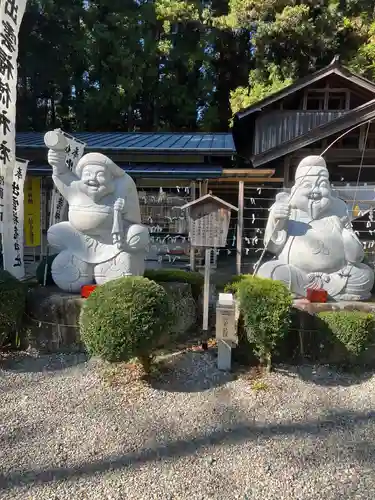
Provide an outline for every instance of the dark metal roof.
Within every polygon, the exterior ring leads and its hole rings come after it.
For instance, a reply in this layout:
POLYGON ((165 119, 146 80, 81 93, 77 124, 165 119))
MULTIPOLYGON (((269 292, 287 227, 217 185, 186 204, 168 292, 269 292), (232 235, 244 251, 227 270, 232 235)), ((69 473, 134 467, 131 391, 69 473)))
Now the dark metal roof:
MULTIPOLYGON (((169 152, 203 154, 219 154, 230 155, 235 153, 235 149, 233 139, 231 133, 134 133, 112 132, 81 132, 72 134, 78 139, 86 143, 86 150, 107 151, 122 151, 152 153, 164 153, 169 152)), ((19 132, 16 137, 17 148, 36 149, 45 148, 44 141, 44 133, 36 132, 19 132)))
MULTIPOLYGON (((121 163, 117 163, 117 165, 134 178, 141 177, 151 178, 194 179, 194 180, 216 178, 221 177, 223 168, 221 166, 217 166, 202 164, 137 164, 130 165, 121 163)), ((52 171, 50 166, 47 164, 34 164, 30 163, 28 167, 28 173, 32 175, 51 175, 52 171)))

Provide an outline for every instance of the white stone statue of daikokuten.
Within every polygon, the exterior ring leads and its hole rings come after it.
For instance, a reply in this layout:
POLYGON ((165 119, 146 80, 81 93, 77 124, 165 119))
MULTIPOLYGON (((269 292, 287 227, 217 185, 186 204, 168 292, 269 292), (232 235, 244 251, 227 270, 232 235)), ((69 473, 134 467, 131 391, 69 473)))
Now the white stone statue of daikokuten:
POLYGON ((58 223, 50 227, 47 236, 50 246, 59 253, 53 261, 51 271, 54 282, 64 291, 79 292, 83 285, 95 283, 100 284, 127 275, 143 275, 145 266, 145 258, 149 242, 149 230, 141 224, 141 219, 138 195, 134 181, 109 158, 99 153, 88 153, 79 160, 74 173, 66 166, 66 138, 59 130, 46 133, 45 142, 49 148, 48 161, 53 170, 52 176, 55 186, 69 203, 68 221, 58 223))
POLYGON ((290 193, 278 193, 275 204, 271 207, 265 233, 265 244, 268 250, 275 255, 276 259, 266 262, 259 268, 257 275, 285 282, 296 297, 306 297, 307 288, 326 290, 331 300, 367 300, 370 296, 374 281, 374 271, 362 262, 364 258, 364 249, 352 228, 347 205, 332 192, 325 160, 319 156, 310 156, 303 159, 297 167, 294 184, 290 193))

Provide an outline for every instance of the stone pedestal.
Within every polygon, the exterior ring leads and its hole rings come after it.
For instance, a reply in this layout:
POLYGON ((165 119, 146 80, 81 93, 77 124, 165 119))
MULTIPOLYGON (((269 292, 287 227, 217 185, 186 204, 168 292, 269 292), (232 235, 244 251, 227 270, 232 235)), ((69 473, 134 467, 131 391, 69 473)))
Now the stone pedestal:
POLYGON ((29 342, 30 346, 44 352, 77 352, 85 350, 79 339, 79 329, 78 324, 81 308, 84 301, 79 295, 63 292, 56 287, 38 287, 30 290, 27 301, 27 312, 29 319, 29 342))
MULTIPOLYGON (((359 311, 371 314, 375 314, 375 302, 364 302, 342 301, 322 303, 312 303, 305 299, 299 299, 293 301, 293 307, 295 314, 295 327, 298 328, 298 332, 300 343, 300 353, 304 358, 304 345, 309 344, 310 351, 315 347, 318 354, 318 361, 322 363, 332 363, 336 364, 342 362, 346 356, 346 352, 337 345, 326 351, 323 344, 325 339, 320 338, 320 334, 319 323, 316 319, 316 315, 322 312, 359 311)), ((359 364, 370 366, 375 366, 375 345, 370 345, 366 351, 358 358, 359 364)))
MULTIPOLYGON (((63 292, 56 287, 37 287, 29 291, 27 302, 27 313, 29 320, 29 346, 43 352, 78 352, 85 350, 80 340, 78 323, 81 310, 84 300, 79 295, 63 292)), ((182 337, 190 331, 197 321, 197 306, 191 292, 191 286, 186 283, 161 283, 171 298, 174 309, 176 321, 172 328, 171 335, 182 337)))

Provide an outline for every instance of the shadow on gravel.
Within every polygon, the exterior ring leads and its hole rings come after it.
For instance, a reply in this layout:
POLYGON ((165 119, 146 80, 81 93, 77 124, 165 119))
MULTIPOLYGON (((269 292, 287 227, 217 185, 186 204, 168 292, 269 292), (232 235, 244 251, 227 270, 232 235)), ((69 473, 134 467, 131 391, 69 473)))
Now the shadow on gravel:
POLYGON ((1 435, 0 440, 1 447, 8 448, 15 446, 31 438, 35 438, 39 434, 43 434, 43 426, 41 423, 39 426, 31 425, 13 425, 11 430, 10 430, 5 434, 1 435))
POLYGON ((211 351, 204 352, 184 351, 165 359, 162 364, 161 372, 150 380, 150 384, 154 389, 172 392, 182 392, 186 393, 199 392, 219 387, 235 379, 235 377, 232 373, 219 371, 217 368, 217 363, 216 358, 211 351))
POLYGON ((87 355, 83 353, 67 354, 59 354, 41 355, 37 357, 24 353, 15 353, 4 358, 0 358, 0 369, 16 372, 25 373, 31 373, 55 371, 62 370, 85 363, 88 359, 87 355))
MULTIPOLYGON (((135 468, 147 463, 196 454, 199 450, 204 449, 208 446, 233 445, 247 441, 254 441, 258 445, 263 440, 291 436, 295 438, 324 438, 323 443, 329 449, 321 450, 317 449, 305 457, 315 466, 327 462, 327 452, 331 453, 331 459, 338 461, 337 453, 340 449, 341 459, 350 457, 350 461, 357 461, 372 469, 375 465, 375 443, 351 438, 356 431, 360 437, 361 428, 367 425, 375 426, 375 412, 364 413, 352 412, 333 412, 325 417, 304 422, 299 422, 270 425, 263 425, 255 423, 239 422, 230 428, 219 429, 207 434, 194 435, 189 438, 170 441, 154 448, 118 456, 112 455, 106 459, 94 462, 86 463, 76 467, 65 467, 44 469, 26 470, 6 474, 0 473, 0 490, 6 490, 20 485, 24 486, 41 484, 67 480, 76 480, 82 477, 119 470, 129 467, 135 468)), ((298 453, 303 454, 304 450, 295 449, 298 453)), ((293 457, 300 461, 302 456, 293 457)))
POLYGON ((305 381, 313 383, 317 385, 329 387, 336 387, 340 386, 347 387, 360 384, 370 379, 375 375, 375 371, 368 371, 357 369, 350 371, 340 371, 336 368, 331 368, 325 365, 309 365, 294 366, 287 366, 283 365, 275 366, 274 371, 277 373, 293 378, 299 378, 305 381))

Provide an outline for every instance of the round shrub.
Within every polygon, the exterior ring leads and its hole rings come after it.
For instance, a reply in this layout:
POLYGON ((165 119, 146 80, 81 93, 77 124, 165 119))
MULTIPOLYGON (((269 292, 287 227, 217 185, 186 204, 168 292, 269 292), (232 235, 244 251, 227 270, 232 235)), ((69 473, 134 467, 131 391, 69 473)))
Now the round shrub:
POLYGON ((375 318, 373 314, 361 311, 346 311, 331 311, 321 312, 317 314, 317 318, 321 321, 320 326, 323 336, 329 340, 331 345, 331 350, 341 351, 342 359, 344 363, 351 363, 356 361, 375 339, 375 318))
POLYGON ((169 329, 173 319, 171 303, 165 290, 158 284, 143 277, 124 277, 107 283, 96 288, 94 292, 86 299, 80 315, 80 331, 81 337, 89 353, 111 362, 127 361, 134 357, 138 358, 148 373, 154 351, 168 339, 169 329))
POLYGON ((232 277, 230 281, 231 282, 226 283, 224 287, 224 292, 226 293, 230 293, 234 294, 237 292, 238 288, 240 282, 247 278, 251 277, 251 275, 246 275, 241 274, 233 276, 232 277))
POLYGON ((27 286, 26 286, 7 271, 1 270, 0 273, 0 348, 8 338, 10 340, 12 335, 16 335, 23 321, 26 304, 27 286))
POLYGON ((270 369, 272 356, 275 352, 278 345, 288 332, 292 305, 292 297, 289 291, 283 283, 269 279, 265 279, 257 277, 253 277, 249 275, 241 278, 236 284, 237 291, 236 295, 239 300, 239 304, 248 341, 254 346, 254 351, 260 362, 264 364, 270 369))
POLYGON ((55 284, 53 280, 51 272, 51 268, 53 261, 55 258, 57 254, 53 254, 43 258, 40 262, 36 270, 36 277, 39 284, 44 285, 45 267, 47 264, 46 286, 52 286, 55 284))

